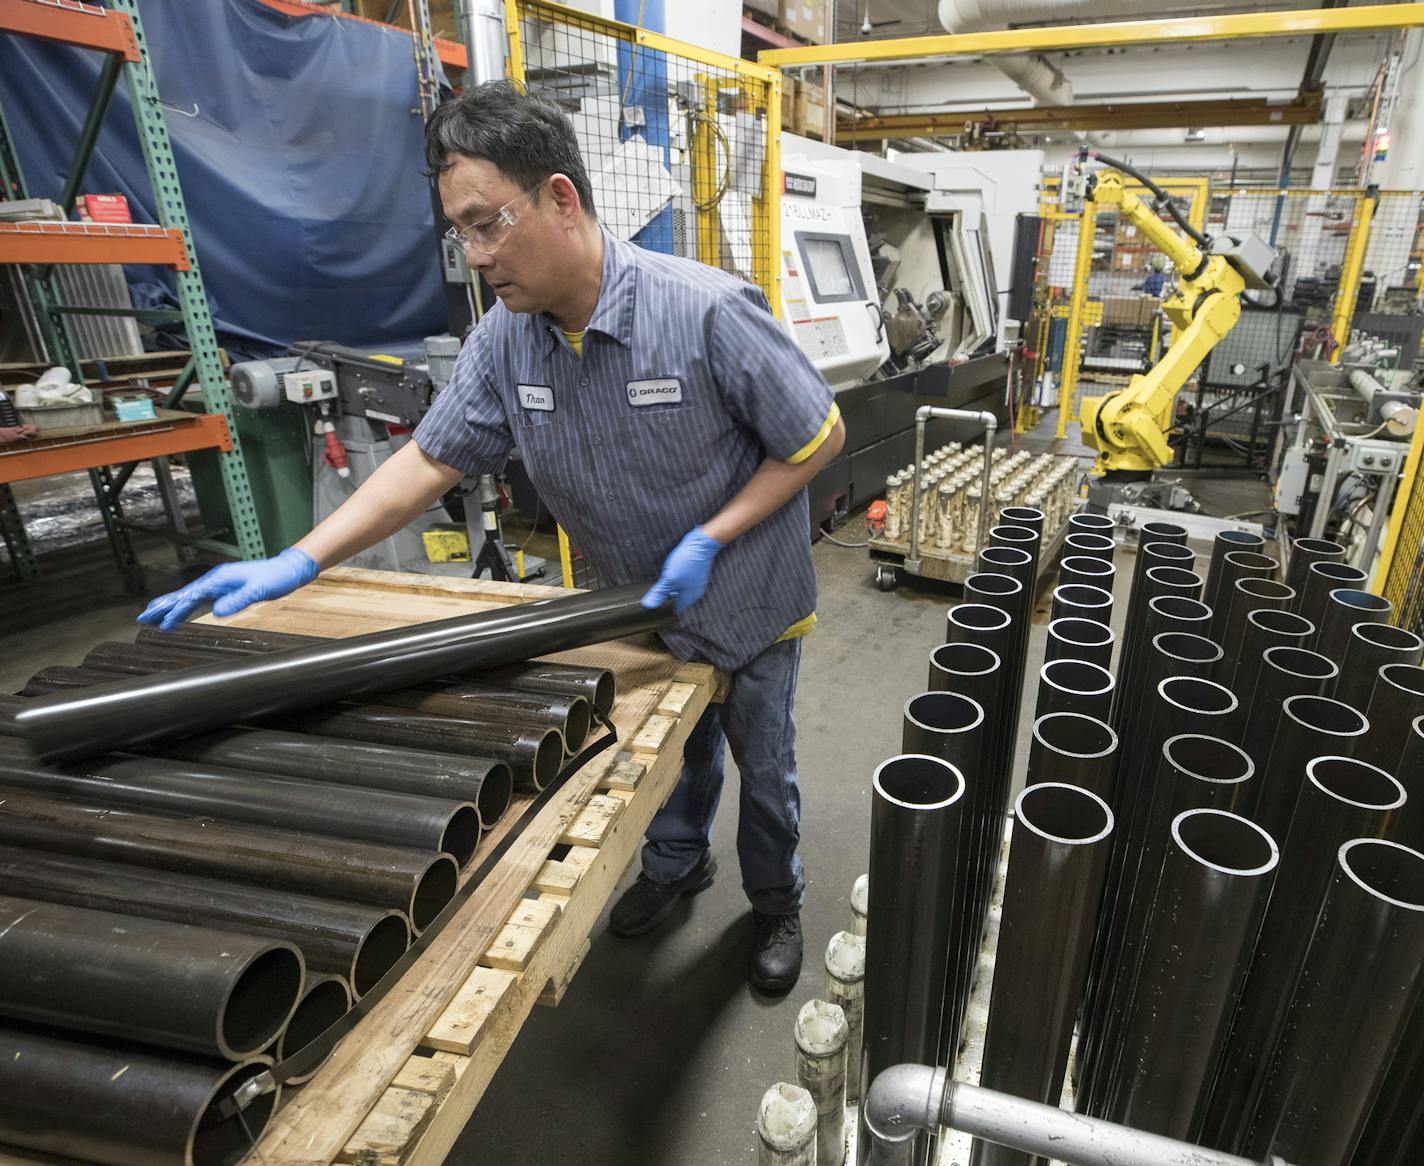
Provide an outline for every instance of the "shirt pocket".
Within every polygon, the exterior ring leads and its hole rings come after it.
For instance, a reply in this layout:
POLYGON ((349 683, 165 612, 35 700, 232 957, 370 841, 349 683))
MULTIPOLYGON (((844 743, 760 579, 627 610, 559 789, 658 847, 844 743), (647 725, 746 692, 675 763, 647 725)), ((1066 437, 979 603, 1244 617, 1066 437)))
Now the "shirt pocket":
POLYGON ((620 424, 620 452, 627 474, 653 488, 684 485, 705 475, 718 463, 721 437, 712 411, 695 402, 662 406, 632 408, 620 424))

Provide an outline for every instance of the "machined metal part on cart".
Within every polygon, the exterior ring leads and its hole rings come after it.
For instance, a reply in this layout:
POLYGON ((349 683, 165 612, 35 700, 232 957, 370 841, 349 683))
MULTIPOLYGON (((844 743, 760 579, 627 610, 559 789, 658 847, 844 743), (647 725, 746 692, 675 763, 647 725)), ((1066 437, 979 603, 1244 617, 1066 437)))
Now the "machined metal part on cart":
POLYGON ((642 606, 645 585, 637 584, 503 608, 254 657, 225 660, 176 673, 123 679, 86 691, 55 694, 41 698, 15 716, 20 730, 48 760, 65 760, 202 731, 249 719, 424 682, 455 672, 511 664, 546 653, 671 627, 677 619, 669 606, 654 610, 642 606))
POLYGON ((944 1069, 915 1064, 898 1064, 878 1075, 867 1092, 866 1121, 875 1143, 869 1159, 871 1166, 909 1166, 911 1149, 916 1131, 947 1127, 993 1143, 1075 1166, 1291 1166, 1282 1159, 1253 1160, 1170 1139, 966 1083, 953 1081, 944 1069))
MULTIPOLYGON (((991 455, 998 427, 997 417, 991 412, 953 409, 922 405, 915 412, 914 465, 918 469, 924 463, 926 423, 932 418, 981 424, 985 427, 983 464, 979 513, 975 552, 986 545, 990 511, 992 462, 991 455)), ((914 575, 921 570, 920 543, 922 492, 921 476, 917 471, 912 477, 911 524, 908 553, 904 561, 905 569, 914 575)))
POLYGON ((1414 632, 1388 623, 1361 621, 1352 625, 1344 649, 1340 675, 1331 696, 1355 708, 1367 708, 1381 667, 1387 664, 1419 665, 1424 658, 1424 639, 1414 632))
POLYGON ((1076 616, 1050 620, 1047 631, 1046 659, 1080 659, 1097 665, 1106 669, 1111 661, 1114 639, 1114 633, 1109 625, 1076 616))
POLYGON ((1105 722, 1109 719, 1114 693, 1114 676, 1105 667, 1088 661, 1064 658, 1046 661, 1040 668, 1034 713, 1036 718, 1052 713, 1063 712, 1081 713, 1105 722))

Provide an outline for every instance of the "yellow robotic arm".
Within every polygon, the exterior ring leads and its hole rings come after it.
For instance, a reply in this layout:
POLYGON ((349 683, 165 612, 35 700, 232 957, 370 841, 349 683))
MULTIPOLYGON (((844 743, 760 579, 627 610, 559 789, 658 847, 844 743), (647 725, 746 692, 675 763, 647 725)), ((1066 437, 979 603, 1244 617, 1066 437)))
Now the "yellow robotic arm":
POLYGON ((1099 452, 1094 473, 1121 478, 1144 478, 1172 461, 1173 452, 1168 444, 1175 396, 1214 346, 1232 329, 1241 314, 1240 297, 1248 281, 1228 255, 1207 253, 1161 218, 1154 207, 1126 188, 1121 173, 1107 169, 1091 176, 1088 197, 1100 205, 1118 205, 1121 215, 1171 260, 1179 276, 1176 290, 1161 306, 1174 326, 1172 342, 1160 361, 1145 374, 1134 375, 1125 390, 1081 400, 1080 419, 1083 442, 1099 452))

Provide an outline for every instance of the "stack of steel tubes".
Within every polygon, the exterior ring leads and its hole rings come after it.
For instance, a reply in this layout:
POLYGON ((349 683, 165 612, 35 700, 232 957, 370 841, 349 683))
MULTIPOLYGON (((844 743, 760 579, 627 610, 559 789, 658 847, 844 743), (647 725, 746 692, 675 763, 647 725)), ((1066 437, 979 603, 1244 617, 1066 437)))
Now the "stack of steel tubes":
MULTIPOLYGON (((279 1064, 278 1082, 296 1083, 313 1073, 331 1042, 322 1035, 399 963, 415 937, 436 923, 470 873, 482 838, 514 804, 528 805, 584 743, 595 715, 611 710, 613 675, 604 669, 512 660, 506 647, 469 645, 455 667, 437 645, 423 656, 411 642, 432 625, 336 641, 195 623, 169 633, 143 631, 137 644, 100 644, 74 669, 43 669, 19 696, 0 697, 0 1098, 0 1143, 103 1163, 230 1163, 243 1158, 279 1101, 280 1089, 259 1093, 252 1083, 279 1064), (216 692, 235 722, 169 740, 183 692, 216 692), (110 715, 96 734, 82 713, 106 700, 127 709, 135 722, 127 735, 110 715), (352 675, 373 704, 310 705, 352 675), (384 651, 393 692, 360 683, 384 651), (223 686, 224 673, 251 687, 246 698, 223 686), (35 711, 58 719, 31 735, 35 711), (300 682, 308 669, 327 674, 317 686, 300 682), (69 723, 82 744, 67 741, 56 726, 69 723)), ((560 603, 536 605, 555 626, 541 642, 535 617, 519 627, 520 648, 562 648, 657 627, 667 615, 633 610, 638 597, 622 596, 622 607, 603 602, 597 626, 568 631, 560 603)), ((448 632, 478 639, 479 617, 460 617, 448 632)))

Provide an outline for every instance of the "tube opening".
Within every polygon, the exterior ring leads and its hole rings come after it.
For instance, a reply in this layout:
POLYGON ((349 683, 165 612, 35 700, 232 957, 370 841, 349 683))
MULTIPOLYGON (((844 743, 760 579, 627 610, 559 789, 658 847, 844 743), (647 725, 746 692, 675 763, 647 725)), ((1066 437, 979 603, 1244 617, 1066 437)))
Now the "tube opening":
POLYGON ((1016 594, 1022 590, 1022 585, 1019 581, 1008 576, 995 573, 980 572, 968 577, 964 584, 966 591, 992 595, 1009 595, 1016 594))
POLYGON ((313 981, 303 995, 278 1044, 278 1060, 284 1060, 298 1053, 323 1033, 349 1010, 351 1002, 350 992, 343 980, 336 976, 325 976, 313 981))
POLYGON ((1010 543, 1027 545, 1038 543, 1038 534, 1030 528, 1019 525, 999 525, 994 527, 988 532, 990 537, 1006 543, 1010 543))
POLYGON ((1379 679, 1411 695, 1424 696, 1424 667, 1412 664, 1394 663, 1383 665, 1379 670, 1379 679))
POLYGON ((940 759, 924 755, 904 754, 887 760, 877 767, 872 780, 874 788, 882 797, 902 807, 916 809, 934 809, 947 807, 962 797, 965 787, 964 779, 956 767, 940 759))
POLYGON ((1248 612, 1246 618, 1248 623, 1253 624, 1274 635, 1302 638, 1312 636, 1316 630, 1315 625, 1308 619, 1297 614, 1274 608, 1262 608, 1248 612))
POLYGON ((1162 586, 1184 589, 1192 589, 1202 586, 1202 579, 1194 572, 1184 568, 1169 566, 1157 566, 1148 568, 1147 573, 1148 577, 1162 586))
POLYGON ((1081 647, 1100 647, 1111 644, 1113 636, 1112 630, 1108 625, 1079 617, 1063 617, 1050 621, 1048 634, 1065 642, 1081 647))
POLYGON ((1282 704, 1283 712, 1305 727, 1317 732, 1339 736, 1361 736, 1367 731, 1368 722, 1363 714, 1347 705, 1329 698, 1307 694, 1288 697, 1282 704))
POLYGON ((1278 863, 1279 854, 1277 844, 1263 828, 1245 818, 1225 811, 1206 809, 1184 811, 1173 820, 1172 835, 1181 849, 1199 862, 1222 873, 1244 876, 1256 876, 1270 873, 1278 863))
POLYGON ((555 731, 551 730, 541 735, 536 748, 532 768, 533 778, 537 791, 542 791, 557 775, 565 755, 562 737, 555 731))
POLYGON ((1368 621, 1363 621, 1352 625, 1351 635, 1375 647, 1391 651, 1409 652, 1418 651, 1424 647, 1424 641, 1415 633, 1391 624, 1368 621))
POLYGON ((1277 645, 1265 650, 1262 655, 1263 662, 1269 667, 1304 678, 1328 680, 1338 674, 1338 666, 1327 658, 1313 651, 1284 645, 1277 645))
POLYGON ((600 711, 606 714, 612 710, 616 696, 616 686, 613 672, 604 670, 599 673, 595 682, 593 698, 593 704, 600 711))
POLYGON ((1306 775, 1309 782, 1334 799, 1362 809, 1384 811, 1402 807, 1407 797, 1403 787, 1395 778, 1376 766, 1357 759, 1340 756, 1319 756, 1306 763, 1306 775))
POLYGON ((1011 520, 1013 524, 1036 523, 1041 523, 1047 518, 1043 511, 1033 507, 1025 506, 1010 506, 1000 510, 1000 519, 1011 520))
POLYGON ((1103 840, 1110 834, 1113 824, 1113 815, 1107 803, 1097 795, 1083 788, 1063 783, 1041 783, 1026 787, 1017 798, 1014 808, 1015 823, 1044 838, 1060 843, 1085 845, 1103 840))
POLYGON ((480 822, 483 828, 487 829, 493 826, 508 808, 513 793, 513 782, 510 768, 501 761, 492 765, 481 780, 475 800, 480 822))
POLYGON ((242 1085, 269 1069, 265 1058, 235 1066, 217 1085, 190 1132, 192 1166, 232 1166, 242 1160, 251 1148, 251 1139, 258 1137, 270 1118, 278 1098, 278 1091, 261 1094, 240 1111, 227 1105, 242 1085))
POLYGON ((1093 609, 1098 609, 1111 606, 1113 598, 1111 594, 1102 588, 1087 584, 1061 584, 1053 590, 1053 598, 1078 607, 1093 609))
POLYGON ((1253 551, 1231 551, 1224 555, 1224 561, 1228 562, 1235 566, 1246 570, 1262 572, 1274 572, 1279 566, 1278 560, 1253 551))
MULTIPOLYGON (((1003 567, 1018 568, 1027 566, 1033 562, 1033 557, 1028 551, 1018 547, 1001 545, 984 548, 980 553, 981 562, 1003 567)), ((1017 531, 1024 528, 1009 528, 1017 531)))
POLYGON ((407 950, 410 940, 409 930, 405 917, 398 912, 391 912, 379 920, 366 935, 353 962, 352 983, 354 994, 358 997, 371 989, 407 950))
POLYGON ((947 673, 965 676, 991 676, 1000 666, 1000 659, 996 652, 980 644, 961 642, 937 646, 931 653, 932 667, 947 673))
POLYGON ((1246 576, 1234 582, 1234 590, 1256 598, 1286 602, 1295 597, 1295 590, 1285 584, 1261 576, 1246 576))
POLYGON ((1314 555, 1326 555, 1337 554, 1343 556, 1346 552, 1346 548, 1335 542, 1329 540, 1314 538, 1301 538, 1292 540, 1291 545, 1292 550, 1305 552, 1314 555))
POLYGON ((1216 537, 1218 541, 1227 542, 1237 544, 1238 548, 1244 548, 1259 547, 1264 545, 1264 537, 1250 532, 1242 531, 1227 530, 1219 533, 1216 537))
POLYGON ((969 731, 982 723, 984 716, 982 708, 976 701, 958 694, 949 692, 926 692, 913 697, 905 704, 904 715, 911 723, 934 732, 952 733, 969 731))
POLYGON ((1106 560, 1093 556, 1086 556, 1076 555, 1063 558, 1060 563, 1060 570, 1068 571, 1080 575, 1088 575, 1100 578, 1111 578, 1115 573, 1115 566, 1106 560))
POLYGON ((479 813, 473 804, 463 803, 452 812, 441 835, 440 850, 451 855, 462 868, 472 859, 479 840, 481 831, 479 813))
POLYGON ((248 963, 232 985, 225 1001, 219 1024, 220 1046, 227 1057, 240 1058, 256 1054, 266 1047, 277 1035, 296 1003, 302 986, 303 963, 295 947, 284 944, 269 948, 248 963))
POLYGON ((1366 892, 1405 910, 1424 911, 1424 854, 1401 844, 1381 839, 1354 839, 1341 846, 1338 857, 1340 866, 1344 873, 1366 892))
POLYGON ((1100 552, 1107 551, 1113 551, 1117 548, 1115 541, 1112 537, 1088 532, 1074 532, 1066 536, 1065 544, 1079 550, 1100 552))
POLYGON ((1387 599, 1364 590, 1352 588, 1335 588, 1328 593, 1330 602, 1356 609, 1362 612, 1387 613, 1393 610, 1393 604, 1387 599))
POLYGON ((1044 714, 1033 724, 1032 735, 1043 745, 1065 755, 1081 758, 1099 758, 1111 754, 1117 747, 1117 735, 1107 724, 1095 718, 1082 714, 1067 712, 1044 714))
POLYGON ((986 604, 970 603, 957 605, 949 610, 948 620, 957 626, 972 630, 995 631, 1007 628, 1011 621, 1010 615, 1004 610, 986 604))
POLYGON ((1153 638, 1153 647, 1160 653, 1169 658, 1188 662, 1211 663, 1223 657, 1223 652, 1220 646, 1205 637, 1191 633, 1179 632, 1162 632, 1153 638))
POLYGON ((1178 595, 1170 595, 1155 596, 1147 603, 1150 609, 1165 617, 1175 620, 1190 620, 1209 624, 1213 616, 1210 607, 1201 601, 1178 595))
POLYGON ((580 696, 570 701, 564 732, 566 747, 570 754, 577 754, 585 744, 592 726, 592 714, 588 701, 580 696))
POLYGON ((1254 776, 1255 768, 1249 756, 1236 745, 1222 739, 1202 734, 1182 734, 1168 739, 1163 746, 1164 756, 1174 768, 1196 780, 1226 785, 1244 782, 1254 776))
POLYGON ((1160 521, 1150 521, 1142 524, 1139 530, 1139 537, 1141 541, 1150 541, 1154 539, 1184 539, 1188 536, 1186 529, 1179 525, 1160 521))
POLYGON ((436 857, 417 882, 410 906, 410 916, 413 926, 417 932, 424 930, 452 900, 458 888, 458 866, 450 856, 442 854, 436 857))
POLYGON ((1139 553, 1146 555, 1164 565, 1176 562, 1182 563, 1194 561, 1196 557, 1195 553, 1185 546, 1174 542, 1153 542, 1139 548, 1139 553))
POLYGON ((1319 561, 1311 564, 1308 569, 1309 573, 1314 574, 1343 586, 1364 583, 1368 574, 1359 568, 1346 564, 1327 561, 1319 561))
POLYGON ((1088 512, 1079 512, 1070 516, 1069 523, 1072 528, 1086 530, 1102 530, 1115 529, 1115 522, 1107 516, 1088 512))
POLYGON ((1176 676, 1165 679, 1158 684, 1159 695, 1167 702, 1190 711, 1206 715, 1220 715, 1232 712, 1236 709, 1238 702, 1234 694, 1218 683, 1194 677, 1176 676))
POLYGON ((1081 695, 1102 695, 1111 691, 1115 680, 1108 670, 1094 663, 1068 658, 1046 662, 1040 670, 1041 681, 1063 691, 1081 695))

